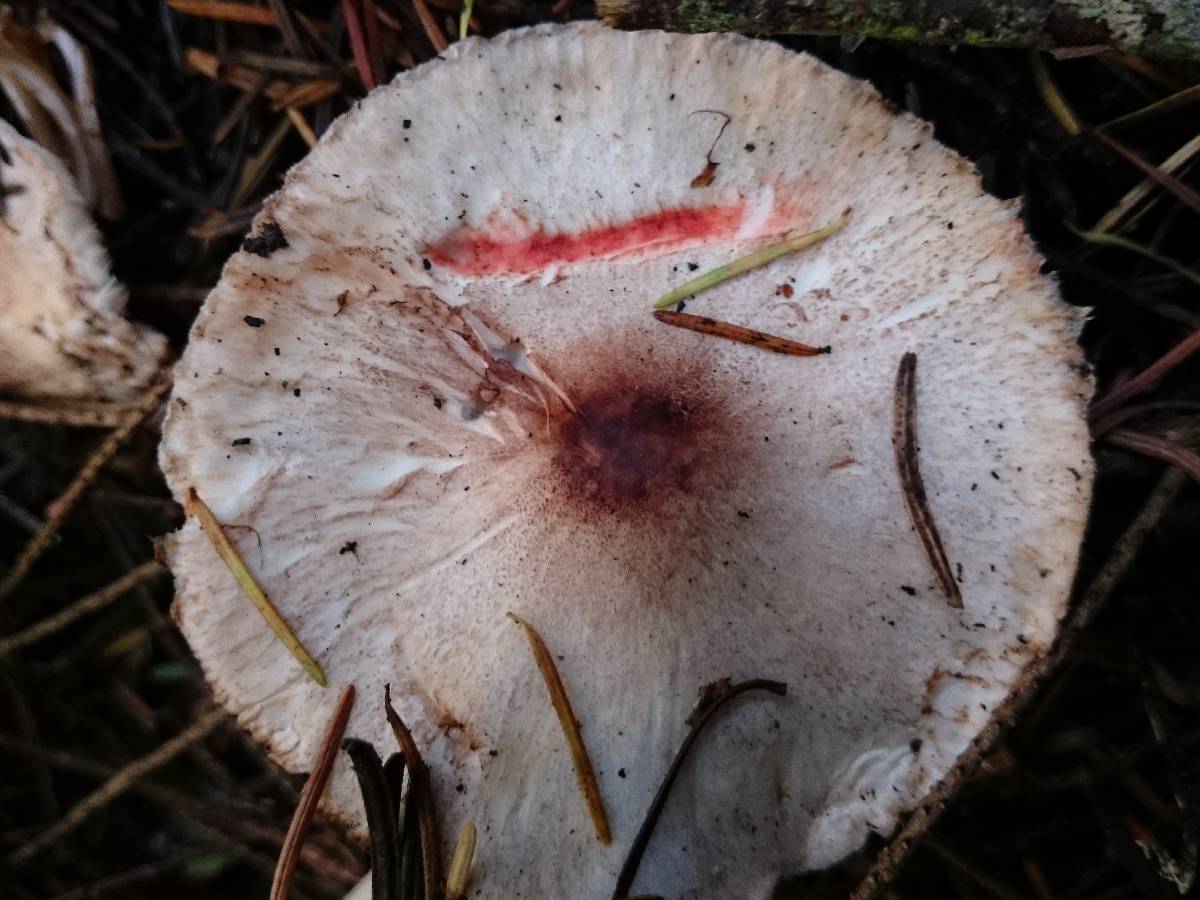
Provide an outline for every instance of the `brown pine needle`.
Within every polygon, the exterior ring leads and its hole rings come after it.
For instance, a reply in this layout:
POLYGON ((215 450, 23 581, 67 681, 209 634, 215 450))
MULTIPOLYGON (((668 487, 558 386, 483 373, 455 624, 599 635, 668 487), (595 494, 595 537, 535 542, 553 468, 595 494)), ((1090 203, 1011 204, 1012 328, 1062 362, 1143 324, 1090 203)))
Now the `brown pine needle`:
POLYGON ((293 126, 309 148, 315 147, 318 141, 318 137, 312 129, 301 111, 293 107, 286 107, 286 113, 293 126))
POLYGON ((268 8, 247 3, 227 2, 220 0, 167 0, 168 7, 183 15, 220 21, 275 27, 277 23, 273 12, 268 8))
POLYGON ((277 112, 285 108, 303 109, 334 97, 341 91, 341 85, 337 81, 325 79, 316 79, 310 81, 302 82, 294 87, 290 86, 276 98, 272 98, 272 111, 277 112))
POLYGON ((947 557, 931 511, 918 464, 916 401, 916 355, 910 352, 903 355, 897 371, 894 400, 893 442, 902 492, 911 521, 940 586, 950 606, 957 609, 963 609, 961 593, 947 557))
POLYGON ((275 18, 278 29, 285 45, 289 53, 293 58, 302 59, 306 57, 305 48, 297 30, 290 11, 287 0, 265 0, 275 18))
POLYGON ((1200 213, 1200 193, 1169 173, 1146 160, 1116 139, 1101 131, 1095 131, 1094 137, 1126 160, 1150 179, 1169 192, 1178 200, 1193 210, 1200 213))
MULTIPOLYGON (((1098 220, 1093 228, 1095 232, 1113 231, 1137 205, 1152 193, 1156 183, 1153 179, 1145 178, 1125 194, 1110 211, 1098 220)), ((1200 151, 1200 135, 1196 135, 1159 164, 1158 168, 1163 172, 1173 174, 1188 164, 1200 151)))
POLYGON ((293 127, 291 120, 286 115, 281 117, 275 127, 262 142, 257 151, 246 159, 236 187, 229 201, 229 207, 237 208, 243 205, 270 170, 275 161, 283 142, 293 127))
POLYGON ((116 428, 131 411, 133 407, 127 404, 107 403, 79 403, 50 405, 9 401, 0 401, 0 419, 69 427, 116 428))
POLYGON ((327 679, 321 667, 302 644, 245 565, 238 552, 209 508, 193 487, 189 489, 184 506, 188 515, 196 518, 206 536, 245 594, 278 638, 314 681, 323 687, 327 686, 327 679))
POLYGON ((611 844, 611 832, 600 789, 576 718, 552 655, 538 632, 527 622, 512 612, 508 612, 507 616, 524 630, 538 668, 542 675, 569 749, 579 786, 591 817, 597 838, 604 845, 611 844))
POLYGON ((371 63, 370 54, 361 14, 356 0, 342 0, 341 6, 355 67, 365 90, 371 92, 378 84, 371 63))
POLYGON ((656 319, 665 324, 754 346, 774 353, 797 356, 812 356, 831 353, 831 346, 817 347, 708 317, 669 310, 655 310, 653 314, 656 319))
POLYGON ((1200 350, 1200 328, 1178 343, 1152 364, 1133 377, 1110 389, 1105 395, 1094 401, 1089 412, 1089 419, 1094 423, 1132 398, 1151 388, 1178 365, 1200 350))
POLYGON ((424 0, 412 0, 412 4, 429 41, 436 53, 441 54, 448 48, 448 42, 424 0))
POLYGON ((184 52, 185 65, 188 70, 215 80, 219 80, 243 91, 252 91, 260 89, 267 98, 276 102, 293 91, 292 85, 280 79, 274 79, 268 82, 264 88, 258 88, 262 73, 245 66, 224 63, 215 53, 195 47, 188 47, 184 52))
POLYGON ((467 822, 462 826, 453 851, 447 876, 445 900, 464 900, 469 882, 476 841, 476 828, 472 822, 467 822))
POLYGON ((1184 472, 1200 484, 1200 455, 1179 442, 1160 435, 1148 434, 1127 429, 1120 428, 1110 431, 1104 438, 1105 442, 1140 454, 1166 462, 1184 472))
POLYGON ((392 706, 390 698, 390 685, 385 685, 385 712, 407 766, 411 783, 410 792, 414 792, 418 808, 420 838, 423 866, 424 900, 441 900, 443 883, 442 874, 440 837, 429 774, 411 733, 392 706))
POLYGON ((355 699, 355 687, 351 683, 342 690, 321 742, 312 770, 302 790, 279 856, 272 883, 269 900, 285 900, 289 897, 292 876, 299 858, 305 835, 327 783, 342 740, 355 699))
POLYGON ((0 639, 0 659, 62 630, 80 619, 109 605, 133 588, 149 578, 166 572, 165 567, 156 561, 151 560, 143 563, 98 591, 84 597, 61 610, 57 613, 5 639, 0 639))
POLYGON ((8 862, 12 865, 22 864, 60 840, 90 816, 130 789, 144 777, 203 739, 226 719, 226 712, 214 708, 177 736, 167 741, 151 753, 126 765, 111 776, 96 790, 70 809, 61 819, 13 853, 8 862))
POLYGON ((0 584, 0 600, 6 599, 25 577, 33 566, 51 544, 59 529, 82 495, 95 480, 104 466, 116 453, 138 426, 154 411, 159 408, 160 402, 170 385, 170 376, 165 375, 148 389, 144 397, 130 409, 118 427, 112 431, 86 461, 83 467, 61 495, 48 506, 45 520, 24 548, 0 584))

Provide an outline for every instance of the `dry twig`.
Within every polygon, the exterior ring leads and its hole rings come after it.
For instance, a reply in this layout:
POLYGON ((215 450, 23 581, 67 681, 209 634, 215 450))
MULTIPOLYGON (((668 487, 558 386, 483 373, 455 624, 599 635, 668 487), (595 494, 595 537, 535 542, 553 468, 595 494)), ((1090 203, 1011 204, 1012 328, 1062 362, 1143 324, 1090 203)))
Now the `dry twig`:
POLYGON ((167 741, 154 751, 120 769, 98 788, 69 810, 60 820, 14 852, 8 861, 12 865, 23 864, 61 839, 85 820, 131 788, 136 782, 202 740, 226 719, 226 713, 219 709, 213 709, 175 737, 167 741))
POLYGON ((167 572, 158 561, 151 560, 143 563, 101 589, 81 599, 22 631, 0 640, 0 659, 58 632, 82 618, 108 606, 135 586, 152 577, 167 572))
POLYGON ((48 506, 45 520, 39 530, 26 545, 0 584, 0 600, 6 599, 20 583, 48 547, 61 526, 80 498, 97 477, 103 467, 114 455, 138 426, 159 407, 162 398, 170 386, 170 379, 165 373, 146 393, 144 397, 131 409, 118 427, 112 431, 86 461, 83 467, 61 495, 48 506))

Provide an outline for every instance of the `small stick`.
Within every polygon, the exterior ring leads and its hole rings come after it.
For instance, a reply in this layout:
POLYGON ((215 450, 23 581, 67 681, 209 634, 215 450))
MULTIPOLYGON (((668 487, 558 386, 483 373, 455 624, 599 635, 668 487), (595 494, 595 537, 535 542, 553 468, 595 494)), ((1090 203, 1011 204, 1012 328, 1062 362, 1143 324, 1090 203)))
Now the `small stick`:
POLYGON ((914 353, 908 352, 903 355, 897 371, 894 400, 893 442, 902 492, 911 521, 941 588, 950 606, 957 609, 963 609, 961 593, 947 557, 931 511, 918 464, 915 375, 917 358, 914 353))
POLYGON ((655 304, 654 309, 664 309, 703 291, 707 290, 746 272, 766 265, 782 257, 822 242, 842 229, 848 221, 852 210, 848 207, 835 221, 815 231, 796 236, 768 246, 703 274, 667 292, 655 304))
POLYGON ((816 347, 799 342, 708 317, 695 315, 676 311, 659 309, 654 311, 654 317, 665 324, 754 346, 776 353, 797 356, 812 356, 831 353, 831 346, 816 347))
POLYGON ((0 419, 4 419, 39 424, 92 428, 113 428, 118 426, 133 408, 127 404, 110 403, 51 405, 10 401, 0 401, 0 419))
POLYGON ((170 386, 171 380, 165 373, 135 406, 131 407, 119 426, 113 430, 87 460, 83 467, 60 496, 47 507, 46 518, 37 532, 25 546, 11 568, 0 583, 0 600, 6 599, 19 584, 50 545, 58 530, 82 495, 95 480, 103 467, 115 454, 144 419, 159 407, 161 399, 170 386))
POLYGON ((392 706, 390 698, 390 685, 385 685, 385 712, 404 757, 410 775, 411 789, 418 805, 420 838, 423 863, 424 900, 441 900, 442 874, 440 836, 437 823, 429 774, 411 733, 392 706))
POLYGON ((167 571, 158 561, 150 560, 133 569, 101 589, 80 599, 51 616, 40 621, 22 631, 0 640, 0 659, 58 632, 84 617, 109 605, 121 597, 131 589, 149 578, 167 571))
POLYGON ((546 685, 553 706, 568 746, 580 789, 592 820, 597 839, 604 845, 611 844, 611 832, 600 789, 566 690, 549 649, 537 631, 527 622, 512 612, 508 612, 507 617, 523 628, 538 667, 546 685))
POLYGON ((437 54, 443 53, 448 47, 448 42, 424 0, 412 0, 412 4, 429 41, 437 54))
POLYGON ((204 533, 243 591, 278 638, 314 681, 323 687, 327 686, 327 679, 321 667, 303 645, 250 572, 222 527, 194 487, 190 487, 184 503, 186 513, 197 518, 204 533))
POLYGON ((634 881, 642 858, 676 779, 691 748, 713 715, 726 703, 741 694, 751 690, 764 690, 779 696, 786 696, 787 688, 785 683, 764 679, 753 679, 727 687, 716 696, 711 698, 703 708, 693 712, 691 729, 678 750, 632 844, 618 877, 612 896, 613 900, 625 900, 634 881))
POLYGON ((462 826, 453 851, 446 881, 446 900, 462 900, 465 896, 468 885, 476 841, 476 828, 472 822, 467 822, 462 826))
POLYGON ((277 23, 274 13, 268 8, 247 3, 227 2, 220 0, 167 0, 168 7, 183 15, 220 21, 275 27, 277 23))
POLYGON ((153 751, 118 770, 98 788, 74 806, 57 822, 17 850, 7 861, 12 865, 19 865, 27 861, 65 836, 85 820, 131 788, 140 780, 204 738, 226 719, 226 713, 220 709, 213 709, 182 732, 153 751))
POLYGON ((287 900, 295 867, 298 861, 306 832, 328 781, 355 700, 355 686, 349 683, 341 692, 321 742, 311 773, 302 790, 294 814, 283 842, 272 882, 269 900, 287 900))

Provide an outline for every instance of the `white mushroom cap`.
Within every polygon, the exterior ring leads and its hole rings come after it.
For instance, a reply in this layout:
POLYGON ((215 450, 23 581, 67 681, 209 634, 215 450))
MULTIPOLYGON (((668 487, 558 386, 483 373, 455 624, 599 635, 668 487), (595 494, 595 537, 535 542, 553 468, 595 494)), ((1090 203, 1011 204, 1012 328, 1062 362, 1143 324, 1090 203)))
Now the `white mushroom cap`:
POLYGON ((0 280, 0 392, 32 398, 122 401, 136 396, 157 372, 167 352, 166 337, 122 318, 127 293, 110 273, 108 256, 75 183, 59 159, 0 120, 0 185, 4 194, 3 214, 0 218, 0 262, 5 276, 0 280))
MULTIPOLYGON (((391 747, 378 698, 386 681, 425 750, 448 835, 469 818, 479 826, 475 883, 481 897, 604 897, 685 729, 699 687, 723 677, 785 680, 788 697, 748 696, 721 715, 694 749, 650 844, 634 893, 765 898, 779 874, 827 866, 893 826, 939 779, 1054 636, 1070 587, 1093 476, 1083 412, 1092 389, 1075 339, 1080 315, 1060 301, 1011 204, 985 195, 970 164, 933 141, 929 125, 889 110, 871 88, 783 47, 732 36, 618 32, 575 26, 538 28, 456 45, 442 58, 398 78, 341 120, 268 203, 256 227, 287 247, 234 257, 200 315, 180 367, 161 458, 177 496, 194 486, 213 509, 332 683, 359 686, 350 733, 391 747), (648 312, 663 291, 783 234, 816 229, 851 206, 850 224, 827 242, 699 295, 688 309, 833 349, 803 360, 659 325, 648 312), (950 609, 910 526, 891 444, 893 385, 900 357, 917 353, 920 462, 929 501, 960 582, 965 610, 950 609), (557 659, 598 775, 615 836, 608 848, 593 839, 562 736, 520 629, 504 620, 510 609, 539 629, 557 659), (609 461, 628 438, 624 413, 667 435, 645 479, 609 461), (612 426, 566 443, 574 421, 612 426)), ((270 635, 191 521, 170 542, 179 620, 220 698, 286 767, 307 767, 336 695, 313 684, 270 635)), ((327 805, 359 829, 364 821, 349 768, 338 767, 327 805)))

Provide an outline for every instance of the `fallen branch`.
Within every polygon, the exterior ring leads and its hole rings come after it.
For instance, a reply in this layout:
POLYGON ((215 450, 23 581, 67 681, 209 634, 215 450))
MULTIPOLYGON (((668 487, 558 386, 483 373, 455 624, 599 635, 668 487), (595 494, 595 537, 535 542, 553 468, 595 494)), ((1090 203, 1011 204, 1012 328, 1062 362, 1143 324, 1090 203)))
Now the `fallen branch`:
POLYGON ((750 3, 728 0, 694 3, 683 0, 597 0, 598 13, 607 24, 623 28, 657 28, 693 32, 723 31, 765 34, 818 34, 849 35, 919 43, 1047 49, 1105 46, 1144 56, 1200 59, 1200 20, 1194 15, 1164 13, 1165 6, 1152 0, 1099 0, 1086 4, 1065 0, 1003 0, 993 3, 963 3, 956 0, 810 0, 802 5, 782 0, 760 0, 750 3))

